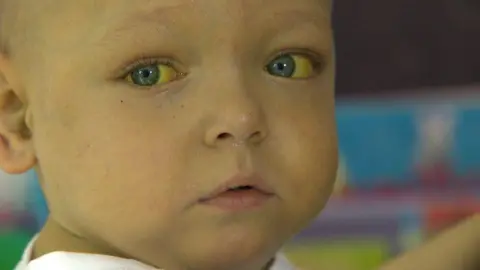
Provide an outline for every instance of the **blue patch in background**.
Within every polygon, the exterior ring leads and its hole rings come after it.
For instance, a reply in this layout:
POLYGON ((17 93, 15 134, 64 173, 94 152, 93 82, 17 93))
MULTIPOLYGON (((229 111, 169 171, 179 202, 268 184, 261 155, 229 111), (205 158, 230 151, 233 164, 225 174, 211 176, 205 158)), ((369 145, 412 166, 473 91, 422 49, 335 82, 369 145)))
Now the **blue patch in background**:
POLYGON ((337 118, 340 150, 345 160, 348 172, 348 184, 353 188, 371 188, 384 184, 387 180, 389 185, 404 185, 415 180, 414 164, 413 164, 417 139, 417 132, 415 111, 412 107, 394 106, 357 106, 339 105, 337 111, 337 118))
POLYGON ((36 172, 32 170, 29 173, 29 177, 35 178, 31 182, 33 183, 30 190, 32 196, 30 196, 31 200, 29 206, 34 215, 37 222, 36 227, 37 225, 39 230, 44 224, 47 218, 48 214, 48 208, 41 189, 36 172))
POLYGON ((453 168, 456 174, 462 175, 470 173, 476 173, 480 172, 480 108, 467 108, 458 112, 458 116, 456 120, 454 132, 454 143, 452 151, 453 163, 453 168))

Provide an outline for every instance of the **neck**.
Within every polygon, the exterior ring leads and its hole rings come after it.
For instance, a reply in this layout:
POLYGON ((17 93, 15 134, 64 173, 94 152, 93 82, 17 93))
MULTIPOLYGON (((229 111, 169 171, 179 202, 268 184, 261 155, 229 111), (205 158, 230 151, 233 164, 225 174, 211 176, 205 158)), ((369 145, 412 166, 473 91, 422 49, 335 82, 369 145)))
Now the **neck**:
POLYGON ((98 254, 119 257, 123 257, 111 248, 97 244, 92 244, 92 242, 85 238, 69 230, 50 217, 43 228, 40 232, 37 240, 34 246, 32 257, 34 259, 53 252, 59 251, 80 253, 93 254, 98 254))

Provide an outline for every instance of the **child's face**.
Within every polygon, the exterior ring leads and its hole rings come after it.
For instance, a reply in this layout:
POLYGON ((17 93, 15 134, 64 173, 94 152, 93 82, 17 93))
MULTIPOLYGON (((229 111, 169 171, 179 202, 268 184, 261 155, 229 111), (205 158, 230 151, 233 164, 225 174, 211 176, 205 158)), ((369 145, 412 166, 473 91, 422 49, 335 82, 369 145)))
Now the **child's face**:
POLYGON ((336 170, 337 152, 334 113, 334 61, 327 0, 185 0, 139 1, 121 0, 72 1, 46 1, 42 8, 37 0, 30 3, 32 29, 27 43, 17 42, 11 64, 27 94, 29 127, 32 131, 32 153, 36 158, 54 220, 68 229, 97 243, 107 243, 122 254, 156 265, 196 266, 200 269, 231 269, 240 265, 245 268, 268 259, 285 242, 318 214, 330 195, 336 170), (220 208, 199 201, 237 174, 254 174, 263 179, 275 194, 258 205, 242 209, 220 208))

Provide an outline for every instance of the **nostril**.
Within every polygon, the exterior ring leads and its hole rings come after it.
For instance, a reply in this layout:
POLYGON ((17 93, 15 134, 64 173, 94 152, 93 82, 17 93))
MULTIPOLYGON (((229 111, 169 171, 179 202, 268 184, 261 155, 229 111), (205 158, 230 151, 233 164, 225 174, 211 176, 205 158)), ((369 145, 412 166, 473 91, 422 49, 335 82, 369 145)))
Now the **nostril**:
POLYGON ((254 133, 250 136, 249 140, 253 143, 257 143, 261 142, 264 138, 264 135, 266 135, 262 132, 258 131, 254 133))
POLYGON ((218 139, 223 140, 230 138, 232 136, 228 133, 225 132, 220 134, 217 136, 218 139))
POLYGON ((254 132, 251 136, 253 138, 258 138, 262 137, 262 132, 258 131, 254 132))
POLYGON ((259 131, 257 131, 252 133, 248 136, 243 136, 239 135, 238 137, 228 132, 217 133, 216 140, 221 141, 233 140, 239 143, 258 143, 262 141, 265 134, 259 131))

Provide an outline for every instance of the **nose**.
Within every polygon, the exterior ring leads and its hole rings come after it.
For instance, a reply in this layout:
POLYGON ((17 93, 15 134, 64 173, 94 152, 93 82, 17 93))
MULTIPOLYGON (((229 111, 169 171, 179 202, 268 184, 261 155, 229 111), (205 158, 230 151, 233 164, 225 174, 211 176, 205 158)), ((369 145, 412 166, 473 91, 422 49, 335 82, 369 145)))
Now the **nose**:
POLYGON ((237 94, 236 97, 232 97, 218 105, 215 114, 214 120, 211 125, 207 128, 204 141, 207 146, 212 147, 217 147, 221 145, 257 145, 264 141, 268 134, 267 124, 265 120, 265 115, 259 103, 252 98, 245 95, 239 98, 237 94))

